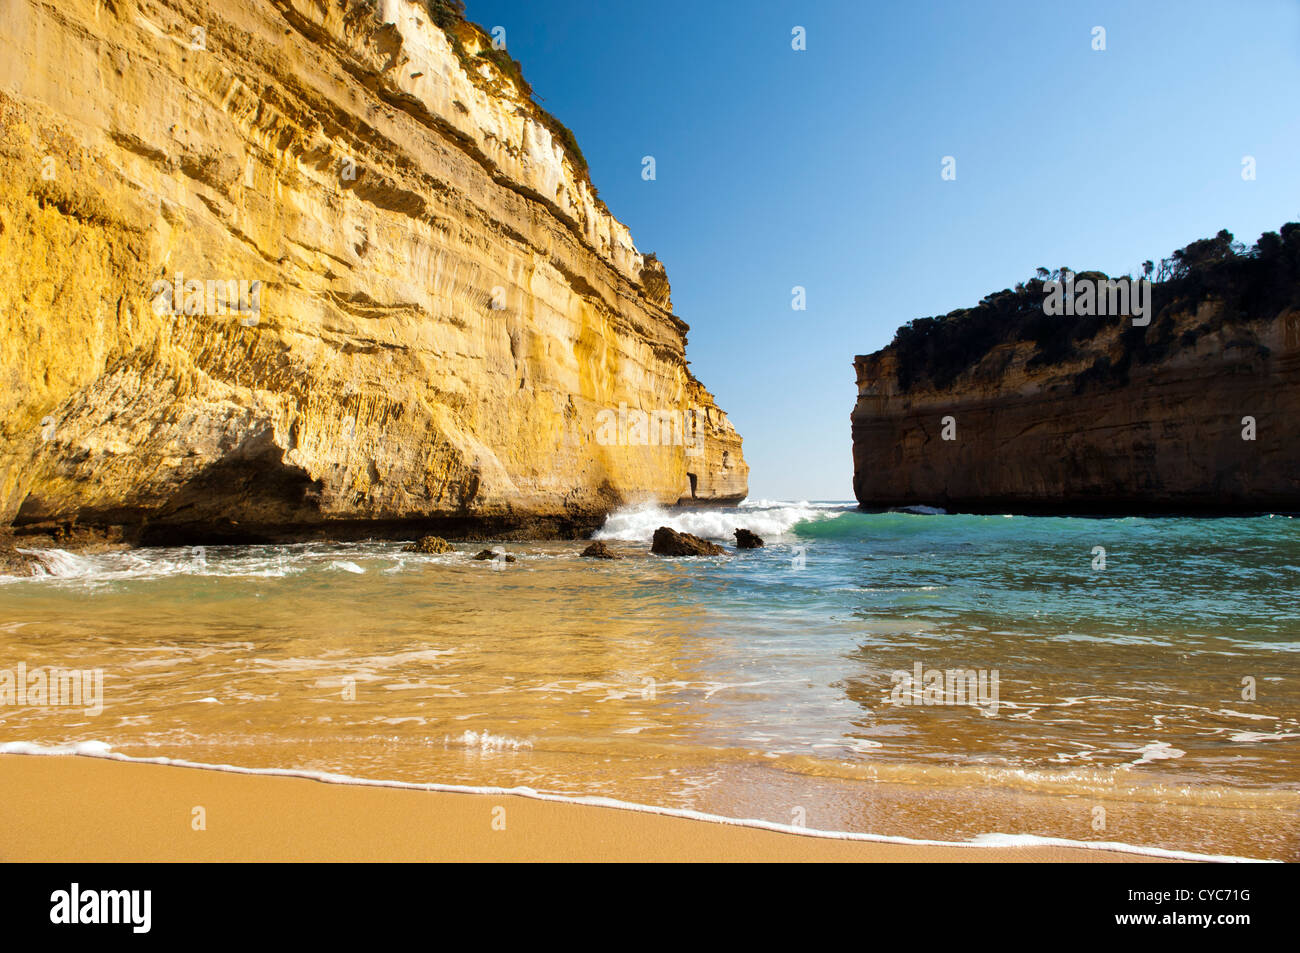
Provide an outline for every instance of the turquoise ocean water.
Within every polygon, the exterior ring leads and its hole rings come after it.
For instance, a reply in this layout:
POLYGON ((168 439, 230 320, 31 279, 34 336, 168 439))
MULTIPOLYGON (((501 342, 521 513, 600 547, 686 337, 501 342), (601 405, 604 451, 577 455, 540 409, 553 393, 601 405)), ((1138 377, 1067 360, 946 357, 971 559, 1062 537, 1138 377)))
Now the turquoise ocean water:
POLYGON ((859 512, 852 504, 763 502, 725 511, 634 508, 613 515, 599 534, 624 558, 610 562, 579 559, 582 543, 496 544, 517 562, 474 562, 470 543, 443 557, 402 553, 400 542, 154 549, 90 556, 46 552, 44 576, 0 582, 0 670, 52 665, 103 672, 103 709, 0 705, 0 743, 49 748, 96 741, 123 755, 326 772, 365 778, 529 788, 827 829, 951 841, 1031 835, 1287 860, 1300 856, 1296 809, 1300 806, 1300 524, 1290 517, 1102 519, 859 512), (649 535, 663 524, 726 542, 740 525, 766 537, 764 549, 675 561, 648 554, 649 535), (958 696, 948 672, 973 672, 983 695, 958 696), (913 693, 903 673, 942 680, 913 693))

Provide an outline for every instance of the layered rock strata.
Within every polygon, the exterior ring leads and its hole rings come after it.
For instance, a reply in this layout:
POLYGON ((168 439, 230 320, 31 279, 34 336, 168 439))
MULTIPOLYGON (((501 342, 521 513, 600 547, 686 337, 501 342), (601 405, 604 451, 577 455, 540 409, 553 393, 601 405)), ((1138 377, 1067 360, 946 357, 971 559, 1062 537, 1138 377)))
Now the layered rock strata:
POLYGON ((1044 359, 1040 344, 1017 336, 994 342, 981 356, 950 379, 935 381, 934 365, 947 359, 937 352, 904 368, 898 343, 854 360, 859 398, 851 415, 855 497, 865 507, 935 506, 958 511, 994 513, 1206 513, 1300 511, 1300 445, 1293 439, 1300 408, 1300 311, 1290 307, 1259 317, 1244 316, 1221 300, 1208 299, 1186 309, 1173 304, 1146 327, 1133 327, 1128 318, 1110 317, 1060 358, 1044 359))
POLYGON ((685 363, 686 324, 672 314, 667 277, 598 199, 579 156, 480 29, 408 0, 7 0, 0 13, 0 349, 0 521, 19 529, 59 525, 123 527, 142 542, 281 539, 318 535, 579 535, 626 502, 736 502, 747 492, 740 437, 685 363), (637 414, 683 425, 646 434, 637 414), (631 426, 601 427, 622 410, 631 426))

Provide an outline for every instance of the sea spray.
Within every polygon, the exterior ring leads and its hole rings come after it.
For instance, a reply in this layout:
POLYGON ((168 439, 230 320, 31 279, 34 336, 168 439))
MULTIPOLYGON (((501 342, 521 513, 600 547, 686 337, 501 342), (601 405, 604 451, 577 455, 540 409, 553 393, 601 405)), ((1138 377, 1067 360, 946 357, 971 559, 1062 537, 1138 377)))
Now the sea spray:
POLYGON ((601 529, 594 534, 594 539, 616 539, 649 542, 658 526, 667 526, 679 532, 689 533, 707 539, 733 542, 736 528, 746 529, 764 538, 777 537, 790 533, 798 524, 826 520, 856 508, 856 504, 840 503, 784 503, 765 501, 743 504, 733 508, 684 509, 647 505, 622 509, 610 515, 601 529))

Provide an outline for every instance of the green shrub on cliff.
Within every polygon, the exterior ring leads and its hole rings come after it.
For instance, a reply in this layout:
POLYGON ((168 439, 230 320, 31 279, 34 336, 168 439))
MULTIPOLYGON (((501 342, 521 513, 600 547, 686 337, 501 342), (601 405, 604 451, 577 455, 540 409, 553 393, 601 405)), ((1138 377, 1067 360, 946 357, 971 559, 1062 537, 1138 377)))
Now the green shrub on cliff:
POLYGON ((426 7, 434 23, 445 31, 453 29, 460 23, 464 21, 465 15, 465 6, 463 0, 425 0, 426 7))
MULTIPOLYGON (((1265 232, 1249 250, 1225 230, 1210 238, 1196 240, 1158 263, 1144 262, 1143 274, 1157 276, 1152 286, 1151 325, 1144 327, 1128 325, 1121 334, 1123 353, 1116 362, 1103 355, 1076 378, 1076 389, 1112 380, 1126 380, 1130 367, 1160 361, 1179 348, 1193 346, 1200 335, 1227 325, 1243 325, 1273 317, 1290 307, 1300 307, 1300 223, 1288 223, 1277 232, 1265 232), (1207 299, 1222 302, 1214 322, 1175 337, 1174 315, 1194 311, 1207 299)), ((942 390, 1000 345, 1029 341, 1036 345, 1029 367, 1058 364, 1079 356, 1079 344, 1092 339, 1114 316, 1049 316, 1044 312, 1045 281, 1059 281, 1069 268, 1050 270, 1040 267, 1032 278, 1009 289, 986 296, 978 305, 939 316, 914 319, 899 329, 891 345, 896 355, 898 386, 905 391, 923 382, 942 390)), ((1079 272, 1075 278, 1107 279, 1100 272, 1079 272)))

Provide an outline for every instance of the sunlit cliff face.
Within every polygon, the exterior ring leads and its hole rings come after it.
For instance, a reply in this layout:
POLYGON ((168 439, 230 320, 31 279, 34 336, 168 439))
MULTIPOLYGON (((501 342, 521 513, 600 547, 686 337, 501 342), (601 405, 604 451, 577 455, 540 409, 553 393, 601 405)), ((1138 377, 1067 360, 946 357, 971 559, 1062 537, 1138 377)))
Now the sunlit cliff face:
POLYGON ((738 501, 748 484, 740 437, 684 362, 686 325, 673 315, 663 269, 639 253, 522 91, 479 52, 487 37, 462 24, 459 52, 421 4, 400 0, 322 4, 279 0, 190 4, 72 1, 57 9, 19 0, 0 11, 0 137, 9 173, 0 184, 0 365, 6 381, 0 448, 0 518, 26 525, 62 520, 147 527, 162 538, 271 536, 342 524, 377 527, 417 520, 546 534, 583 532, 621 502, 738 501), (679 443, 648 445, 598 441, 600 413, 625 406, 652 414, 690 415, 701 422, 698 454, 679 443), (211 286, 257 289, 257 309, 209 306, 211 286), (156 308, 160 284, 172 287, 170 307, 156 308))

